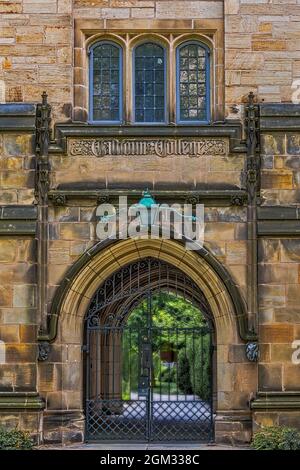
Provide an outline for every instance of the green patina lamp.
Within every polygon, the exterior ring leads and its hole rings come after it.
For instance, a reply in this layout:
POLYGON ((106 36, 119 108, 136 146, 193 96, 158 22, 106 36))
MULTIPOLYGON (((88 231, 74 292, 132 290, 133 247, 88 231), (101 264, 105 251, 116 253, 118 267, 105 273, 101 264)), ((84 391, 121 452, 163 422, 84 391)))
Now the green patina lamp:
POLYGON ((147 189, 142 193, 142 197, 139 201, 137 205, 137 208, 142 207, 140 208, 144 210, 141 210, 140 215, 141 225, 152 225, 155 223, 159 207, 155 200, 152 196, 148 189, 147 189), (147 212, 143 209, 146 208, 147 212))

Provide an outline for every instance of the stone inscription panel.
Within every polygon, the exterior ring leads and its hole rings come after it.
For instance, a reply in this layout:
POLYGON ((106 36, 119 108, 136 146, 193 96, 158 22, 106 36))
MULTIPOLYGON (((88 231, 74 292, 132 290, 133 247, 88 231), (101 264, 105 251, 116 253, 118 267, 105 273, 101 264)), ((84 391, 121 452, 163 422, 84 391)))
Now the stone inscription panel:
POLYGON ((123 139, 112 138, 114 139, 95 138, 97 139, 85 139, 79 140, 71 139, 69 142, 69 154, 72 156, 93 156, 97 157, 114 156, 140 156, 151 155, 159 157, 178 156, 182 156, 199 157, 205 155, 227 155, 227 141, 220 139, 139 139, 137 138, 123 139))

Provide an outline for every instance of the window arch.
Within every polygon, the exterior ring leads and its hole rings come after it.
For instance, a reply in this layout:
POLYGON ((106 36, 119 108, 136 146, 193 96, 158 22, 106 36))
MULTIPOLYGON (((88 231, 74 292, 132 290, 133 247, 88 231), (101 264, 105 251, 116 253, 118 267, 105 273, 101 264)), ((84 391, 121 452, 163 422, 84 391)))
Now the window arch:
POLYGON ((208 123, 210 119, 210 52, 207 46, 197 41, 188 41, 177 47, 176 54, 176 119, 177 123, 185 124, 200 123, 208 123))
POLYGON ((135 47, 133 51, 133 119, 135 123, 144 123, 153 124, 166 122, 166 51, 164 47, 154 42, 145 42, 135 47))
POLYGON ((90 121, 98 123, 109 123, 116 124, 122 122, 122 108, 123 104, 122 93, 122 48, 117 44, 111 41, 100 41, 93 45, 90 50, 90 82, 89 109, 90 121))

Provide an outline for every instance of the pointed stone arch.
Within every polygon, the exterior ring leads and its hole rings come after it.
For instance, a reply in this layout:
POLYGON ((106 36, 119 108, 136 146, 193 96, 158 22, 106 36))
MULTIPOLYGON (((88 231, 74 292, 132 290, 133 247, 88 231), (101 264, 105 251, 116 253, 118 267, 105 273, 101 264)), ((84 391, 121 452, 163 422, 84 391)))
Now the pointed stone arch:
MULTIPOLYGON (((49 320, 49 334, 39 336, 39 340, 54 341, 58 333, 63 327, 64 323, 74 317, 84 317, 89 303, 98 286, 115 271, 125 265, 146 257, 151 257, 163 260, 179 268, 186 274, 200 287, 210 306, 216 326, 220 340, 225 341, 230 339, 234 341, 250 341, 256 339, 256 335, 248 330, 247 309, 243 298, 232 278, 224 267, 206 248, 202 248, 197 251, 186 250, 183 243, 171 240, 138 238, 120 241, 114 241, 108 240, 100 242, 84 253, 70 269, 56 291, 52 304, 49 320)), ((75 321, 76 329, 75 336, 77 336, 78 321, 75 321)))

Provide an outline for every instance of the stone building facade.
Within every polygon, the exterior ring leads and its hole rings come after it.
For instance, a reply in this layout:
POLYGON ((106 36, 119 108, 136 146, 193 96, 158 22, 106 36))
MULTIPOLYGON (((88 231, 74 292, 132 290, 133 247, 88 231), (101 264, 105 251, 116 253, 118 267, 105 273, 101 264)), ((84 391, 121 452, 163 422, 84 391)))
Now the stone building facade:
POLYGON ((179 268, 196 283, 206 298, 212 313, 215 329, 214 390, 215 394, 214 435, 217 442, 249 442, 253 431, 267 425, 286 425, 300 427, 300 368, 296 355, 300 339, 300 218, 300 107, 297 103, 300 74, 300 2, 295 0, 75 0, 18 0, 0 2, 0 150, 0 424, 29 429, 40 443, 82 441, 85 437, 84 375, 85 351, 84 318, 96 289, 119 268, 147 257, 161 260, 179 268), (103 201, 116 202, 119 195, 126 195, 135 203, 147 187, 159 202, 199 202, 205 205, 205 246, 198 252, 189 252, 176 240, 122 240, 100 244, 96 234, 96 206, 103 201), (166 122, 156 125, 134 121, 132 50, 145 41, 163 45, 166 51, 166 122), (99 41, 118 44, 123 54, 122 123, 90 122, 90 49, 99 41), (176 52, 180 44, 198 42, 209 52, 209 93, 206 97, 210 113, 208 123, 178 123, 176 76, 176 52))

